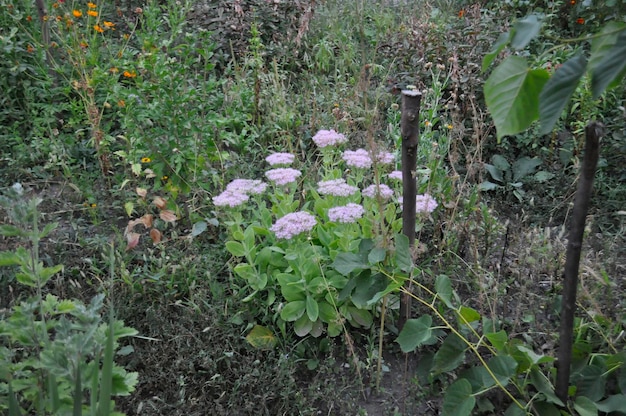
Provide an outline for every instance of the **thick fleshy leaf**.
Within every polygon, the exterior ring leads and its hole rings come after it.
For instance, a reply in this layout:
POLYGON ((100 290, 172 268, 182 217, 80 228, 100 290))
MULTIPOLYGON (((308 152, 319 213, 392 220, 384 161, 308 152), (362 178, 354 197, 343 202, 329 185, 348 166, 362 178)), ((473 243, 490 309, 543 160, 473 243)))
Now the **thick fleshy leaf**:
POLYGON ((512 166, 513 178, 513 182, 517 182, 521 180, 528 175, 534 172, 535 170, 542 162, 539 158, 522 157, 518 159, 514 162, 512 166))
POLYGON ((522 49, 528 45, 532 39, 538 35, 541 29, 542 23, 542 19, 537 14, 531 14, 517 21, 514 26, 513 35, 511 39, 511 47, 518 50, 522 49))
POLYGON ((449 386, 444 396, 443 405, 443 410, 442 414, 445 416, 467 416, 471 415, 477 400, 472 394, 472 390, 470 382, 465 379, 459 379, 449 386))
POLYGON ((540 119, 541 127, 540 134, 542 135, 550 133, 578 85, 580 79, 585 72, 587 63, 586 58, 582 55, 578 55, 564 63, 552 76, 541 91, 539 99, 540 119))
POLYGON ((599 36, 594 39, 591 48, 591 55, 589 61, 589 67, 591 74, 593 99, 598 98, 608 86, 613 86, 623 78, 626 72, 626 43, 626 23, 611 22, 604 27, 599 36))
POLYGON ((298 319, 304 315, 306 307, 305 301, 294 301, 286 304, 283 308, 280 314, 281 318, 286 321, 294 321, 298 319))
POLYGON ((537 120, 539 116, 539 95, 544 85, 549 80, 549 73, 543 69, 530 70, 525 59, 517 56, 511 56, 501 63, 493 72, 485 83, 484 89, 485 99, 497 129, 498 140, 505 136, 519 133, 529 127, 533 121, 537 120))
POLYGON ((406 353, 414 351, 419 346, 429 340, 432 336, 432 331, 431 327, 432 323, 432 317, 429 315, 424 315, 417 319, 411 319, 407 320, 396 341, 400 346, 401 350, 406 353))
POLYGON ((294 331, 298 336, 303 337, 307 335, 312 332, 313 326, 313 322, 308 318, 306 314, 297 319, 294 323, 294 331))
POLYGON ((306 298, 306 310, 308 318, 313 322, 317 320, 319 315, 319 306, 315 299, 311 296, 309 294, 306 298))

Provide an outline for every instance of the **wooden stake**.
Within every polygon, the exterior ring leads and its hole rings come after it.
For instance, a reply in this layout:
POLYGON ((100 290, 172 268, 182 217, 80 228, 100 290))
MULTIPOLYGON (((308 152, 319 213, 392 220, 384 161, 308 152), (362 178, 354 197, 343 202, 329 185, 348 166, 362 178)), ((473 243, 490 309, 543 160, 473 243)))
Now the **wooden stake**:
MULTIPOLYGON (((402 156, 403 194, 402 231, 409 239, 409 246, 413 247, 415 240, 416 206, 416 180, 415 176, 417 159, 417 148, 419 140, 419 114, 422 95, 419 91, 409 90, 402 90, 401 136, 402 134, 402 156)), ((398 326, 400 332, 404 325, 411 315, 411 298, 408 294, 403 293, 400 300, 400 314, 398 326)), ((405 284, 405 288, 411 291, 411 286, 409 280, 405 284)))
POLYGON ((557 368, 556 393, 563 403, 567 406, 572 350, 574 318, 576 306, 576 297, 579 267, 586 217, 590 202, 593 182, 599 154, 599 140, 603 133, 603 124, 596 122, 592 122, 587 125, 585 130, 586 140, 585 151, 573 209, 572 219, 566 254, 566 260, 563 277, 563 292, 562 299, 557 368))

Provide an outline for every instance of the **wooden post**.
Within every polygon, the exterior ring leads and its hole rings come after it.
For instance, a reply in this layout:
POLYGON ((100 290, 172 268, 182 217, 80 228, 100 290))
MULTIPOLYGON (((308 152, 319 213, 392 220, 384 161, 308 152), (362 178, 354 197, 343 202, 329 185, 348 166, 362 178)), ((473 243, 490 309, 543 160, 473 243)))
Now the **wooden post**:
MULTIPOLYGON (((409 246, 413 247, 415 240, 416 206, 416 180, 415 176, 417 159, 417 150, 419 139, 419 114, 422 95, 419 91, 409 90, 402 90, 402 109, 401 120, 402 154, 401 161, 402 165, 403 187, 403 193, 402 232, 409 238, 409 246)), ((411 315, 411 298, 408 294, 403 293, 400 300, 400 314, 398 326, 400 332, 404 325, 411 315)), ((406 281, 405 286, 410 291, 410 282, 406 281)))
POLYGON ((587 125, 585 130, 586 140, 585 151, 573 209, 572 219, 566 254, 566 261, 563 276, 563 287, 557 368, 556 393, 563 403, 567 406, 572 350, 574 317, 576 306, 576 297, 579 267, 586 217, 590 201, 593 182, 599 154, 599 140, 603 133, 603 124, 596 122, 592 122, 587 125))

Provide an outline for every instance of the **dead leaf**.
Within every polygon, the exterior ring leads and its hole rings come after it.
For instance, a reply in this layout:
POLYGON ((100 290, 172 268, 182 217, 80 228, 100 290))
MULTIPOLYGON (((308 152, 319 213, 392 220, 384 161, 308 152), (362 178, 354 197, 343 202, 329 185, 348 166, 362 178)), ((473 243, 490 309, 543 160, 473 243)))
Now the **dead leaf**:
POLYGON ((176 215, 173 211, 169 210, 162 210, 159 215, 162 220, 166 222, 174 222, 178 219, 176 215))
POLYGON ((158 196, 153 199, 153 203, 158 209, 162 210, 166 207, 167 201, 163 198, 159 196, 158 196))
POLYGON ((125 231, 125 235, 130 233, 133 232, 134 228, 137 224, 143 224, 146 229, 152 227, 153 219, 153 215, 151 214, 145 214, 145 215, 137 219, 131 220, 129 221, 125 231))
POLYGON ((157 229, 154 228, 150 230, 150 236, 154 244, 157 244, 161 242, 162 237, 162 233, 157 229))
POLYGON ((126 238, 128 243, 126 249, 126 251, 132 250, 134 248, 138 245, 140 238, 140 234, 134 232, 130 232, 126 234, 126 238))
POLYGON ((141 198, 145 199, 145 198, 147 194, 147 189, 139 187, 136 188, 136 192, 141 198))

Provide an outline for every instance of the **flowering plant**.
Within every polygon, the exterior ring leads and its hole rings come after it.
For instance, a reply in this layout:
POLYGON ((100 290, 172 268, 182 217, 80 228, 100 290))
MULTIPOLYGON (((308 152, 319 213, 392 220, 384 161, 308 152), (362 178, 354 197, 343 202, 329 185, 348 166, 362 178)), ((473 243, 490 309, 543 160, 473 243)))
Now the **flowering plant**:
MULTIPOLYGON (((322 130, 312 138, 323 156, 322 167, 314 178, 288 166, 296 161, 295 155, 276 153, 265 158, 271 168, 265 174, 269 184, 257 179, 237 179, 230 183, 222 193, 213 197, 213 202, 223 213, 230 237, 226 244, 227 251, 241 260, 232 270, 243 282, 248 294, 244 301, 259 300, 269 311, 284 334, 287 330, 287 323, 292 321, 295 334, 319 336, 325 331, 331 336, 339 336, 346 322, 357 327, 368 327, 372 324, 375 306, 382 297, 397 290, 408 276, 413 265, 407 237, 401 234, 400 197, 402 175, 393 170, 394 156, 372 145, 376 150, 341 150, 347 141, 343 135, 332 130, 322 130), (301 198, 295 199, 297 190, 301 198)), ((430 195, 420 195, 416 203, 418 215, 428 219, 438 204, 430 195)))

